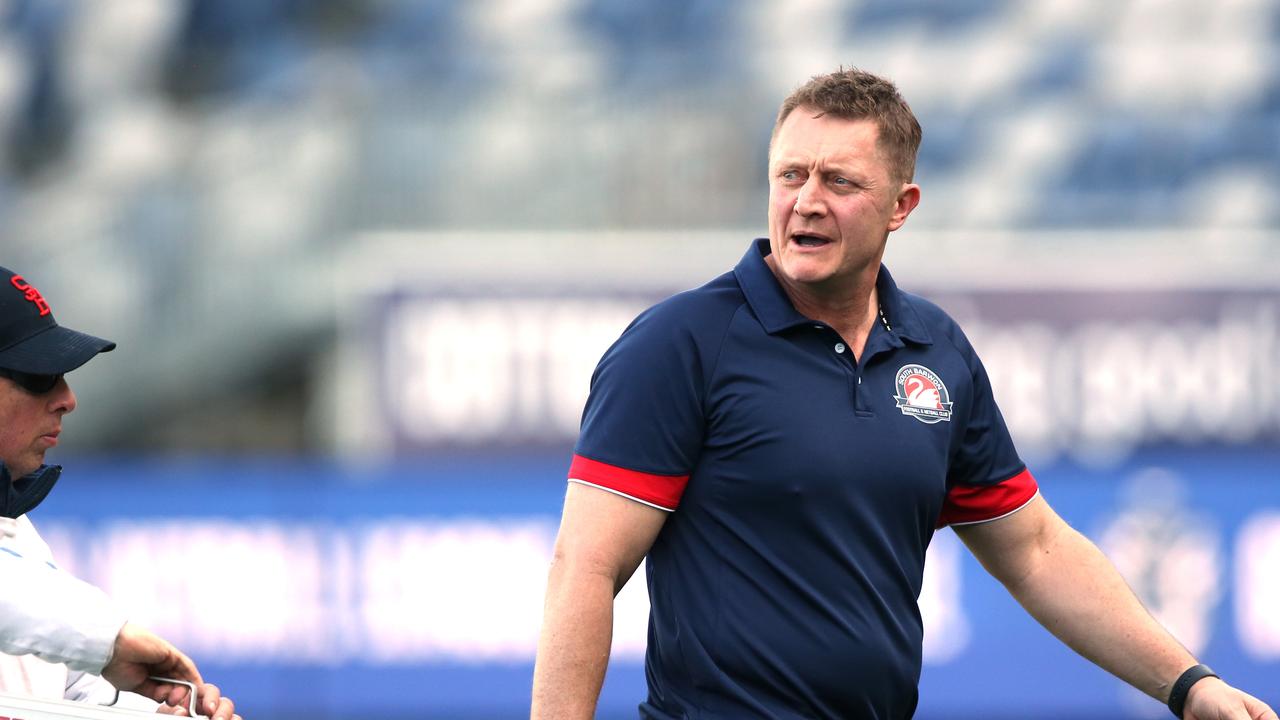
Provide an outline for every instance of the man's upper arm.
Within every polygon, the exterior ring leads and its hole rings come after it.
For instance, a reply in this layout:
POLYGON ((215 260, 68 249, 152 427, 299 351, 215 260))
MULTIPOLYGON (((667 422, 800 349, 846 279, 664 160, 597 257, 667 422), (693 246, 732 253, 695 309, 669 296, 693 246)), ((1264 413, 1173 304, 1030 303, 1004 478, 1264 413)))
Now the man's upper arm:
POLYGON ((631 576, 650 549, 669 512, 594 486, 571 482, 568 486, 559 532, 556 543, 554 563, 569 569, 612 577, 615 595, 631 576))
POLYGON ((695 291, 674 296, 643 312, 606 352, 597 366, 583 413, 582 425, 568 474, 569 485, 556 552, 556 562, 574 561, 573 569, 610 573, 618 590, 650 549, 668 513, 677 509, 701 454, 707 428, 706 401, 709 374, 737 305, 714 301, 695 291))
POLYGON ((952 323, 944 334, 950 339, 969 371, 971 383, 957 387, 957 409, 955 433, 947 473, 947 495, 937 522, 938 527, 971 523, 986 523, 1019 510, 1038 493, 1038 484, 1019 456, 994 396, 992 384, 980 358, 959 328, 952 323))
POLYGON ((99 672, 110 657, 115 638, 126 618, 103 591, 40 560, 25 557, 5 547, 0 553, 0 585, 6 589, 0 596, 0 651, 14 655, 32 654, 48 662, 66 664, 73 670, 99 672))
POLYGON ((1027 504, 1011 514, 986 522, 953 526, 954 531, 986 569, 991 574, 1007 586, 1016 583, 1030 574, 1041 556, 1052 544, 1057 533, 1068 527, 1041 496, 1037 495, 1027 504))

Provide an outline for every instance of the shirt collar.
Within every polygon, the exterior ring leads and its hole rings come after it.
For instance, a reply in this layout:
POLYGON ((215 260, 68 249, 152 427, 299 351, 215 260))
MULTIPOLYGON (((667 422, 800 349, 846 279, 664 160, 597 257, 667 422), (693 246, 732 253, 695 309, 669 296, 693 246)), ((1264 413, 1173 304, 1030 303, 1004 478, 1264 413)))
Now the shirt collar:
POLYGON ((925 345, 933 344, 931 335, 907 295, 899 290, 887 267, 881 264, 876 282, 878 298, 887 323, 892 329, 892 333, 906 340, 925 345))
POLYGON ((0 516, 12 518, 17 518, 34 508, 46 497, 60 476, 61 466, 43 465, 35 471, 21 478, 12 478, 3 462, 0 462, 0 516))
POLYGON ((751 309, 768 334, 775 334, 792 327, 812 323, 811 319, 805 317, 797 311, 765 261, 765 257, 771 253, 767 237, 754 240, 734 271, 739 284, 751 309))
MULTIPOLYGON (((814 322, 796 310, 775 276, 766 263, 764 258, 771 253, 768 238, 755 239, 733 271, 749 305, 767 333, 776 334, 784 330, 814 322)), ((921 344, 932 344, 931 337, 916 311, 899 290, 887 268, 882 263, 877 278, 877 290, 881 306, 893 335, 921 344)))

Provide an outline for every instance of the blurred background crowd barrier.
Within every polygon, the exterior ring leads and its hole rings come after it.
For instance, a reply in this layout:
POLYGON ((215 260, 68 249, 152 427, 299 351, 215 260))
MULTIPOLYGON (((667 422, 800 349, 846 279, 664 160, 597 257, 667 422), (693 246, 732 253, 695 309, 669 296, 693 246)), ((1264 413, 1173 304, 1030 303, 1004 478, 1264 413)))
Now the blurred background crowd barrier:
MULTIPOLYGON (((55 458, 68 472, 35 517, 66 567, 103 586, 147 624, 178 641, 251 717, 511 718, 525 714, 545 575, 578 417, 595 360, 640 308, 726 271, 764 230, 767 142, 778 102, 807 76, 851 64, 894 78, 925 127, 917 172, 924 203, 891 241, 887 261, 901 286, 935 300, 959 318, 984 359, 1016 441, 1055 507, 1107 551, 1159 617, 1220 672, 1276 704, 1280 662, 1280 190, 1280 3, 1275 0, 794 0, 195 0, 3 0, 0 14, 0 262, 33 280, 67 324, 119 341, 120 348, 70 377, 81 401, 55 458)), ((933 543, 923 604, 927 638, 920 718, 1140 718, 1167 713, 1060 647, 1018 609, 945 531, 933 543)), ((643 691, 644 595, 639 577, 624 590, 601 717, 631 717, 643 691)))

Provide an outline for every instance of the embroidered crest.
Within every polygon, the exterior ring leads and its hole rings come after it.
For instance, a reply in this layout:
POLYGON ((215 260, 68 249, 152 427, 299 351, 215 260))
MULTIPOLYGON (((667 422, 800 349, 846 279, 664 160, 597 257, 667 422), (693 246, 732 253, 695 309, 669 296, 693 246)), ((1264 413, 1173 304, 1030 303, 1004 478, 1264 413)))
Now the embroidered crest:
POLYGON ((931 424, 950 420, 952 404, 946 386, 935 372, 919 364, 908 364, 899 369, 895 378, 897 394, 893 397, 904 415, 911 416, 924 423, 931 424))

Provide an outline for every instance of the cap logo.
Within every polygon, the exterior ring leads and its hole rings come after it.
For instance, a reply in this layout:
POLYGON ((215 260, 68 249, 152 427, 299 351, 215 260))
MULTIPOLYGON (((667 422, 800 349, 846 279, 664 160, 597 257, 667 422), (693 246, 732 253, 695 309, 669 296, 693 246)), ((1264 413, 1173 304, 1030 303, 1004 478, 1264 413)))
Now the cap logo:
POLYGON ((894 399, 904 415, 910 416, 926 424, 933 424, 943 421, 949 421, 952 413, 952 405, 947 388, 938 375, 929 369, 919 364, 910 364, 902 367, 896 374, 895 381, 897 392, 894 399))
POLYGON ((19 275, 14 275, 10 281, 15 288, 24 293, 25 299, 35 304, 39 310, 39 315, 44 316, 50 314, 51 310, 47 302, 36 288, 28 283, 19 275))

